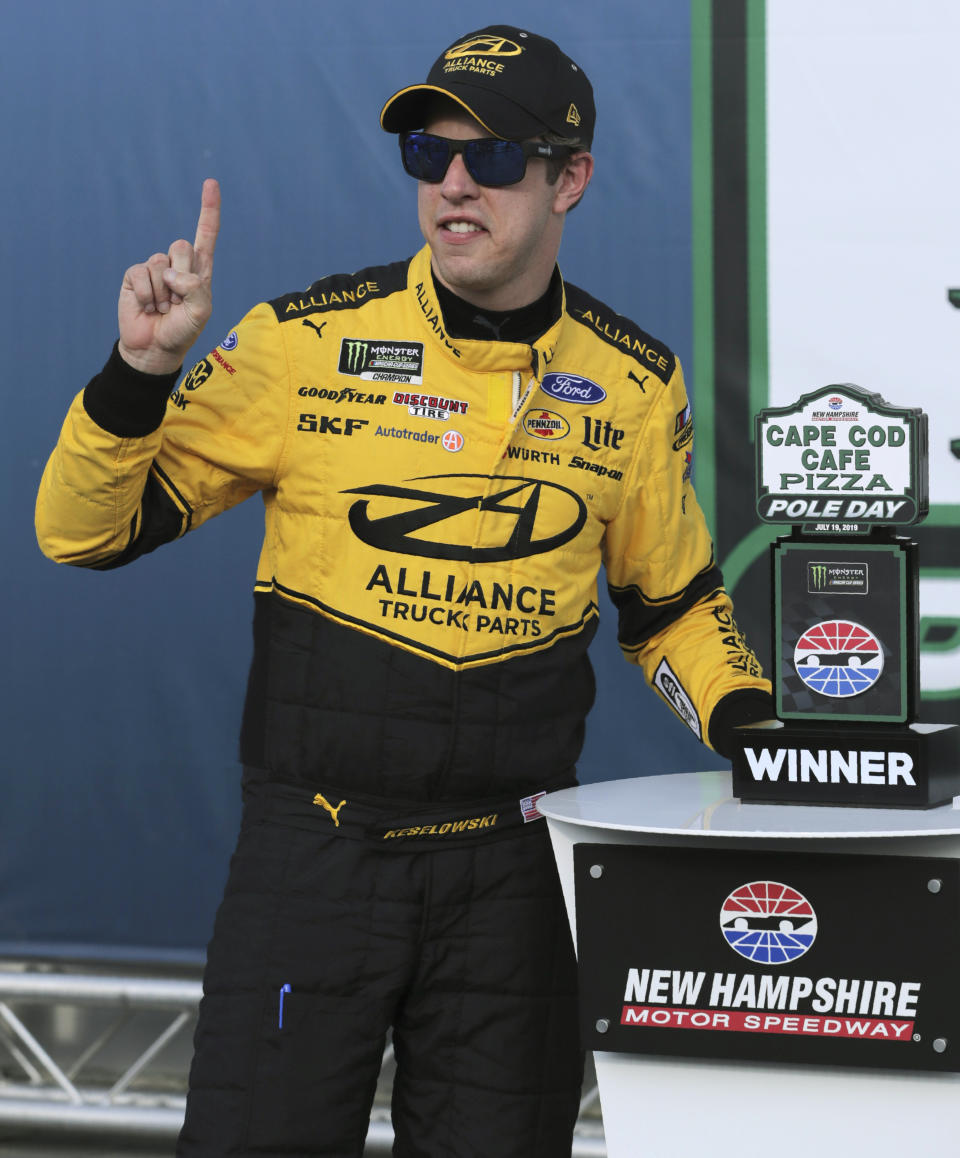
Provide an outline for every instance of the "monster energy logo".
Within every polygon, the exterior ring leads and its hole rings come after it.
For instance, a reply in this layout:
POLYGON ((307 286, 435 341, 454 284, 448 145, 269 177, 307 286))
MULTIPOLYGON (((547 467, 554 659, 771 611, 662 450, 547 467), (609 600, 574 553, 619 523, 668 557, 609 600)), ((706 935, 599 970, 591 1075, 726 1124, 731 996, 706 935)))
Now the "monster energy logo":
POLYGON ((866 563, 839 563, 809 562, 807 566, 807 588, 809 593, 829 592, 842 593, 867 594, 868 569, 866 563))
POLYGON ((423 369, 423 343, 343 338, 341 344, 338 372, 360 377, 366 380, 420 383, 423 369))
POLYGON ((365 357, 368 346, 367 342, 358 340, 344 339, 342 344, 341 357, 342 368, 348 373, 359 374, 362 370, 365 363, 365 357))
POLYGON ((824 564, 811 564, 809 567, 809 578, 812 589, 818 591, 825 589, 827 580, 827 566, 824 564))

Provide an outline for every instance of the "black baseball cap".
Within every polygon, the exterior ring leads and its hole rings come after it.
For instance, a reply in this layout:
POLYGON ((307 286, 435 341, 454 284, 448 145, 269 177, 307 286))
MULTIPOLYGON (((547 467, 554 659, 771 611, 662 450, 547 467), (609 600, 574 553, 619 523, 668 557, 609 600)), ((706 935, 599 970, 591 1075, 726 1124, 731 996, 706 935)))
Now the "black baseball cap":
POLYGON ((458 38, 434 63, 425 82, 401 89, 386 102, 379 119, 384 130, 395 133, 424 128, 430 99, 437 93, 453 99, 493 135, 510 140, 524 140, 551 131, 577 142, 584 150, 591 146, 596 118, 592 86, 583 71, 551 40, 511 26, 497 24, 458 38))

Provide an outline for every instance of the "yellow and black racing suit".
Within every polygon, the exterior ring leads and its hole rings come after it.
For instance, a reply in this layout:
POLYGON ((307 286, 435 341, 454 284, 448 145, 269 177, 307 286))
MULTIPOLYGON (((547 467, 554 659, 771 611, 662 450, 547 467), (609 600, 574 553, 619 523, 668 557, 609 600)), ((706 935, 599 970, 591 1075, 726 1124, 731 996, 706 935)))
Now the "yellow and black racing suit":
MULTIPOLYGON (((413 260, 319 280, 306 291, 259 305, 169 393, 175 379, 137 374, 117 354, 74 402, 41 484, 36 520, 42 548, 58 561, 96 568, 120 566, 260 491, 265 505, 265 535, 255 583, 254 649, 241 741, 247 799, 244 825, 210 952, 182 1154, 359 1153, 386 1027, 393 1024, 398 1060, 395 1124, 400 1154, 551 1156, 568 1152, 580 1078, 570 936, 536 799, 538 793, 572 784, 594 686, 587 651, 598 617, 597 572, 604 563, 624 653, 697 736, 717 747, 731 724, 769 713, 768 684, 736 628, 691 483, 693 424, 679 363, 669 349, 583 291, 559 282, 557 320, 533 343, 456 338, 448 333, 424 248, 413 260)), ((624 726, 625 752, 643 743, 624 726)))

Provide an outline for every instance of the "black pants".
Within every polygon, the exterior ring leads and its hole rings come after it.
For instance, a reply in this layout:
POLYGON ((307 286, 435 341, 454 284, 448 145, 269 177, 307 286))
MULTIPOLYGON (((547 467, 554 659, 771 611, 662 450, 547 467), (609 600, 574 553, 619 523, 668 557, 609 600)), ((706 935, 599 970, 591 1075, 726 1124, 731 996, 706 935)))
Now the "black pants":
POLYGON ((209 950, 184 1127, 176 1150, 179 1158, 262 1158, 360 1158, 387 1031, 392 1024, 397 1064, 393 1095, 394 1153, 405 1158, 569 1158, 584 1066, 578 1039, 574 953, 544 820, 509 836, 455 847, 387 851, 368 842, 260 818, 242 830, 209 950))

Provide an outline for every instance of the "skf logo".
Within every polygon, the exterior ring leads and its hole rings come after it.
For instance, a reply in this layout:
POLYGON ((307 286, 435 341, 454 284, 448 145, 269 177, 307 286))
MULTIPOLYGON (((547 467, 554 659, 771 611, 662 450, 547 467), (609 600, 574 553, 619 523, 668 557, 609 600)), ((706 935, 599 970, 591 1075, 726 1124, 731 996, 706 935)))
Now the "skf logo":
POLYGON ((478 36, 452 47, 445 54, 445 59, 453 61, 460 58, 474 56, 485 56, 498 57, 519 55, 525 50, 510 39, 490 36, 478 36))
POLYGON ((847 698, 858 695, 872 687, 880 677, 884 666, 883 647, 873 632, 859 624, 846 620, 828 620, 810 627, 798 639, 794 652, 794 664, 797 672, 807 687, 820 694, 832 698, 847 698))
POLYGON ((297 430, 303 432, 315 432, 321 434, 327 434, 351 436, 354 432, 369 424, 367 420, 360 420, 336 416, 332 418, 323 415, 317 418, 316 414, 300 413, 297 430))
POLYGON ((808 900, 796 890, 782 883, 771 881, 754 881, 735 888, 723 903, 720 914, 720 927, 725 940, 734 951, 749 961, 766 965, 780 965, 796 960, 812 947, 818 931, 817 917, 808 900))
POLYGON ((352 504, 347 515, 352 532, 364 543, 380 550, 442 560, 488 563, 516 560, 552 551, 575 539, 585 524, 588 510, 577 493, 558 484, 532 479, 455 474, 431 476, 411 482, 442 482, 444 490, 381 484, 350 489, 341 493, 367 496, 352 504), (478 525, 484 540, 474 544, 478 525))

